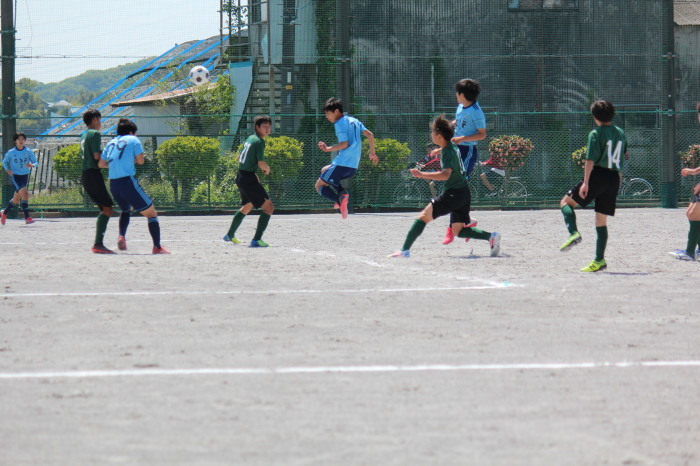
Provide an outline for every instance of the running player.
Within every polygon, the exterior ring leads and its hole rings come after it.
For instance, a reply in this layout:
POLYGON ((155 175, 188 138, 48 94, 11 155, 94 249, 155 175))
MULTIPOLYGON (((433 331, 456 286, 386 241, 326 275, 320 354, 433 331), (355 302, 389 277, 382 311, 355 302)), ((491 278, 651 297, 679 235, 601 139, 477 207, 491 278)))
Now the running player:
MULTIPOLYGON (((464 166, 467 179, 469 178, 478 160, 477 142, 486 138, 486 121, 485 116, 477 100, 480 93, 480 83, 472 79, 462 79, 455 84, 456 97, 458 104, 453 122, 455 129, 455 135, 452 140, 457 146, 464 166)), ((449 225, 442 243, 447 244, 452 243, 455 234, 449 225)), ((474 222, 468 226, 476 226, 476 222, 474 222)), ((442 149, 437 149, 433 152, 438 152, 442 149)))
MULTIPOLYGON (((700 183, 694 186, 690 202, 686 211, 686 215, 690 223, 688 235, 687 246, 685 250, 679 249, 669 253, 679 260, 692 261, 697 259, 696 248, 700 247, 700 183)), ((693 169, 689 168, 683 168, 680 174, 684 177, 691 175, 696 175, 700 174, 700 166, 693 169)), ((700 123, 700 102, 696 106, 698 113, 698 120, 700 123)))
POLYGON ((122 210, 119 223, 119 249, 123 250, 127 249, 125 237, 130 220, 131 212, 139 212, 148 219, 148 229, 153 241, 152 254, 171 254, 168 250, 161 246, 159 221, 152 201, 143 190, 135 177, 135 164, 144 164, 144 157, 142 144, 136 136, 137 128, 136 124, 129 119, 121 118, 117 126, 117 137, 113 139, 107 144, 99 162, 99 168, 109 168, 110 188, 115 199, 122 210))
POLYGON ((5 155, 3 161, 3 166, 11 179, 15 192, 12 198, 4 210, 0 211, 0 224, 5 225, 8 214, 19 202, 23 211, 26 224, 31 224, 35 221, 30 217, 28 200, 29 194, 27 189, 29 176, 31 169, 37 164, 37 160, 32 150, 25 147, 26 137, 22 132, 14 134, 15 147, 9 150, 5 155))
POLYGON ((604 256, 608 240, 607 220, 608 216, 614 216, 623 163, 627 155, 627 139, 622 129, 611 124, 616 110, 609 101, 597 100, 591 106, 591 112, 597 127, 589 133, 587 156, 584 167, 584 180, 576 185, 562 198, 560 205, 570 236, 560 248, 561 251, 567 251, 573 246, 580 243, 582 239, 577 227, 574 208, 580 205, 585 207, 595 199, 595 221, 597 238, 595 259, 580 271, 584 272, 595 272, 608 268, 604 256))
POLYGON ((272 122, 270 116, 259 116, 254 119, 255 134, 248 137, 239 155, 239 171, 236 178, 236 184, 241 195, 241 209, 235 214, 228 232, 222 240, 236 244, 242 243, 235 236, 236 231, 245 217, 254 208, 262 208, 263 212, 259 215, 256 232, 249 246, 254 247, 266 247, 270 245, 262 240, 262 236, 267 227, 271 216, 274 210, 274 206, 256 174, 258 168, 267 176, 270 172, 270 166, 264 161, 265 139, 270 135, 272 122))
POLYGON ((471 196, 462 161, 458 154, 457 146, 452 142, 454 135, 454 129, 450 122, 442 116, 438 116, 431 125, 431 135, 433 142, 441 148, 440 170, 435 172, 426 172, 416 169, 411 169, 411 174, 415 177, 430 180, 445 180, 445 191, 437 198, 431 200, 418 217, 409 231, 402 248, 388 257, 410 257, 410 248, 415 241, 422 233, 427 223, 443 215, 450 214, 450 222, 452 230, 458 237, 488 240, 491 248, 491 256, 497 256, 500 249, 501 234, 496 232, 491 233, 472 227, 465 226, 471 223, 469 212, 470 208, 471 196))
POLYGON ((324 197, 335 203, 336 208, 339 208, 343 219, 347 218, 348 212, 349 195, 341 185, 342 180, 352 178, 355 174, 359 165, 361 154, 361 135, 367 137, 370 145, 369 158, 376 165, 379 161, 375 151, 375 143, 373 133, 366 128, 360 121, 353 117, 344 114, 341 99, 331 98, 325 102, 323 109, 327 120, 334 124, 336 135, 339 143, 331 147, 322 141, 318 142, 318 147, 324 152, 339 151, 332 163, 322 168, 320 177, 315 184, 316 191, 324 197))
POLYGON ((113 201, 106 187, 102 172, 98 165, 102 151, 101 134, 101 113, 95 109, 90 109, 83 113, 83 120, 88 129, 81 136, 81 154, 83 162, 83 170, 81 179, 84 190, 100 210, 96 224, 96 234, 92 252, 111 254, 114 252, 103 245, 106 230, 109 220, 113 213, 113 201))

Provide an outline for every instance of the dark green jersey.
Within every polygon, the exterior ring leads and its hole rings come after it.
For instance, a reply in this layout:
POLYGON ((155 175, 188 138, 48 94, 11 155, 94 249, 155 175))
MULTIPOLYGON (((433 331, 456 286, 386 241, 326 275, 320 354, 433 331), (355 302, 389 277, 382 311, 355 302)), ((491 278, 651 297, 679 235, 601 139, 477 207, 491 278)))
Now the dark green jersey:
POLYGON ((91 129, 88 129, 81 137, 81 154, 83 161, 83 170, 100 168, 98 166, 98 160, 95 160, 94 155, 96 153, 101 153, 102 151, 101 135, 99 131, 91 129))
POLYGON ((264 155, 265 143, 264 139, 256 135, 252 135, 247 138, 239 154, 239 162, 240 164, 239 169, 243 171, 254 172, 257 170, 259 161, 264 161, 264 155))
POLYGON ((627 150, 627 139, 622 129, 613 125, 603 125, 593 130, 589 133, 588 142, 588 150, 587 159, 593 161, 596 166, 602 167, 621 172, 627 150))
POLYGON ((449 168, 452 169, 450 176, 446 181, 445 189, 462 188, 468 186, 465 169, 457 147, 454 143, 450 142, 447 146, 442 149, 440 162, 442 170, 449 168))

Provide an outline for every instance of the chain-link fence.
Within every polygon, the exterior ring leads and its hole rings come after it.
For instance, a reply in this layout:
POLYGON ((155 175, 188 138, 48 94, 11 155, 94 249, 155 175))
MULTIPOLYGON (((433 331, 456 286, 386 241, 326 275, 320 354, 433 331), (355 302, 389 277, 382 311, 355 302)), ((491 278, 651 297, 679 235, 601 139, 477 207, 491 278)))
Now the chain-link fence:
MULTIPOLYGON (((479 144, 480 161, 489 158, 489 141, 513 135, 529 140, 534 148, 523 160, 522 165, 505 171, 478 165, 470 177, 474 207, 495 208, 553 208, 569 188, 582 179, 582 169, 573 157, 574 152, 586 146, 587 134, 594 125, 589 115, 575 115, 580 121, 575 128, 541 129, 541 120, 556 118, 555 114, 488 114, 489 126, 488 139, 479 144)), ((139 133, 146 155, 146 163, 138 168, 137 176, 159 209, 198 210, 231 210, 241 202, 234 182, 238 167, 236 152, 247 133, 236 136, 181 136, 177 139, 139 133), (169 144, 190 139, 190 154, 175 163, 167 152, 169 144), (212 145, 217 151, 202 155, 197 148, 212 145)), ((386 133, 374 130, 380 165, 374 166, 368 159, 366 141, 359 171, 350 186, 352 202, 356 208, 419 208, 442 190, 441 182, 430 185, 427 181, 411 177, 407 169, 425 156, 431 148, 428 126, 433 114, 402 115, 413 120, 423 130, 409 133, 386 133)), ((330 163, 332 156, 319 150, 316 144, 321 140, 333 145, 336 140, 330 123, 317 115, 310 115, 324 131, 302 134, 273 132, 267 140, 266 157, 272 171, 269 176, 260 175, 278 209, 307 209, 330 208, 329 202, 314 192, 314 184, 324 166, 330 163)), ((663 141, 659 120, 668 116, 655 112, 622 112, 616 121, 626 132, 629 142, 629 150, 620 197, 620 205, 659 206, 661 202, 661 159, 663 141)), ((79 136, 39 138, 34 143, 39 165, 31 172, 29 188, 34 208, 90 209, 92 204, 84 194, 79 181, 82 164, 79 153, 79 136)), ((678 148, 685 148, 698 141, 698 131, 690 127, 679 131, 678 148)), ((679 201, 684 201, 694 180, 679 179, 679 201)), ((696 112, 686 112, 680 118, 691 120, 696 118, 696 112)), ((377 115, 359 115, 360 120, 378 119, 377 115)), ((573 114, 567 113, 560 116, 571 119, 573 114)), ((103 143, 107 142, 112 136, 104 136, 103 143)))

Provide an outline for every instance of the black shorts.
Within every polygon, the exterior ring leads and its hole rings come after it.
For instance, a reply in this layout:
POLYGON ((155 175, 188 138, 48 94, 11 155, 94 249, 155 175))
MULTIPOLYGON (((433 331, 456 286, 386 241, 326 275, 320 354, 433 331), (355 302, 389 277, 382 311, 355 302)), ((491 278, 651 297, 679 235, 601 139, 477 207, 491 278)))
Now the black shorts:
POLYGON ((463 188, 449 189, 443 192, 438 198, 431 200, 433 208, 433 220, 445 215, 450 214, 450 224, 457 223, 463 223, 467 224, 471 223, 470 216, 471 193, 468 187, 463 188))
POLYGON ((616 208, 616 199, 618 194, 620 183, 620 177, 619 172, 596 166, 595 166, 590 176, 588 194, 585 199, 580 197, 579 192, 582 182, 574 186, 567 194, 578 204, 585 207, 595 200, 595 212, 610 216, 614 216, 616 208))
POLYGON ((87 194, 98 207, 111 207, 114 205, 112 198, 107 190, 105 182, 100 169, 87 169, 82 172, 81 182, 87 194))
POLYGON ((265 201, 269 199, 269 196, 264 187, 260 183, 255 173, 244 171, 239 171, 236 178, 236 184, 241 195, 241 205, 252 203, 255 208, 260 208, 265 201))

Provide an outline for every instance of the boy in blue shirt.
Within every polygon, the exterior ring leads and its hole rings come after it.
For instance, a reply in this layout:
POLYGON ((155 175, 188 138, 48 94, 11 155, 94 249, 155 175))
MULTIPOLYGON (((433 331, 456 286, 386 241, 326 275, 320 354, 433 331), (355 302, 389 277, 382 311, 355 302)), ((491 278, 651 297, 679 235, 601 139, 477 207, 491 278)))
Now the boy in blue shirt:
POLYGON ((10 177, 16 192, 4 210, 0 211, 0 224, 5 225, 7 217, 7 213, 19 203, 21 198, 21 205, 25 218, 25 224, 31 224, 35 221, 30 217, 29 212, 28 200, 29 196, 27 188, 30 171, 38 162, 32 150, 25 147, 26 137, 22 132, 14 134, 14 139, 16 146, 8 151, 3 160, 3 166, 10 177))
MULTIPOLYGON (((472 79, 462 79, 455 84, 456 97, 458 104, 453 123, 455 130, 455 135, 451 141, 457 145, 465 170, 467 180, 478 160, 477 142, 486 138, 486 121, 485 116, 477 100, 480 93, 480 83, 472 79)), ((443 244, 450 244, 454 239, 452 228, 448 225, 443 244)), ((436 149, 430 154, 435 155, 440 153, 442 149, 436 149)), ((477 226, 475 222, 467 226, 477 226)))
POLYGON ((138 212, 147 217, 149 232, 153 240, 152 254, 170 254, 170 252, 160 245, 160 228, 156 210, 151 200, 143 190, 135 177, 135 164, 144 164, 143 147, 136 135, 137 127, 130 119, 121 118, 117 126, 117 136, 108 143, 102 153, 99 163, 99 168, 109 168, 110 188, 113 196, 122 211, 119 222, 119 230, 118 245, 120 250, 126 250, 126 232, 130 221, 131 211, 138 212))
POLYGON ((322 168, 320 178, 316 181, 315 190, 324 197, 335 203, 336 208, 339 208, 343 219, 347 218, 348 212, 349 195, 341 185, 341 181, 353 177, 357 171, 360 161, 362 144, 361 135, 368 137, 370 146, 369 158, 376 165, 379 161, 375 152, 375 143, 373 133, 366 128, 360 121, 353 117, 344 114, 341 99, 331 98, 325 102, 323 110, 328 121, 334 124, 336 135, 339 142, 333 146, 329 146, 323 141, 318 142, 318 147, 324 152, 339 151, 332 163, 322 168))

